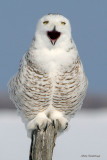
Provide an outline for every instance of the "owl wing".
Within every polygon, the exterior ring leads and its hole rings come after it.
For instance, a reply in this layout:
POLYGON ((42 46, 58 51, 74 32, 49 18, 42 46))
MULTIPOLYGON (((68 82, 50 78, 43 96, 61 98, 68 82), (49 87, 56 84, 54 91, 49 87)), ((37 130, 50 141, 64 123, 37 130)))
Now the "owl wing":
POLYGON ((58 110, 65 113, 67 115, 72 114, 70 115, 74 115, 79 108, 81 108, 86 92, 88 84, 88 82, 84 72, 82 64, 79 58, 79 56, 77 56, 77 58, 73 64, 71 68, 70 66, 64 73, 59 75, 56 81, 55 93, 53 99, 53 106, 58 110))
POLYGON ((29 59, 29 52, 25 54, 21 61, 18 73, 11 79, 8 86, 10 95, 10 97, 17 108, 25 117, 26 118, 30 120, 31 119, 35 118, 35 117, 38 113, 39 112, 46 110, 46 109, 49 105, 50 98, 52 85, 49 76, 45 73, 41 72, 35 64, 35 67, 29 59))

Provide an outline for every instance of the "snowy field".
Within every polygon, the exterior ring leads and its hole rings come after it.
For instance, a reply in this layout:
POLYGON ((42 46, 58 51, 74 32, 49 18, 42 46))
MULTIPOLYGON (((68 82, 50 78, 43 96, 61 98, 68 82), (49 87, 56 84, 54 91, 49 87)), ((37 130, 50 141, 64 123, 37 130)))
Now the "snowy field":
MULTIPOLYGON (((69 130, 57 138, 55 150, 54 148, 54 155, 53 160, 107 160, 107 110, 101 111, 103 110, 99 110, 95 111, 96 110, 92 111, 84 112, 83 111, 78 114, 72 119, 70 123, 69 130)), ((0 160, 28 160, 29 158, 30 139, 28 137, 27 139, 26 131, 24 125, 21 121, 20 117, 18 117, 15 111, 4 111, 6 112, 0 111, 0 160)))

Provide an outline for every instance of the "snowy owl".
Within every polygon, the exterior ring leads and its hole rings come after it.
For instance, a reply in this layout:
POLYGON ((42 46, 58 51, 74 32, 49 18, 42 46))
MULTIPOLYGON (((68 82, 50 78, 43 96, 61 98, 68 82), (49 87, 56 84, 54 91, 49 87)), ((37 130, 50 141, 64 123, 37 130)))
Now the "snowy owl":
POLYGON ((38 23, 36 29, 35 35, 32 41, 30 48, 27 53, 25 53, 21 61, 19 69, 17 74, 10 80, 9 85, 9 93, 12 100, 21 114, 21 117, 24 117, 25 126, 27 127, 27 130, 32 130, 36 129, 45 130, 51 122, 55 127, 56 120, 58 120, 61 132, 62 131, 67 128, 68 122, 73 115, 81 108, 84 98, 86 94, 88 83, 87 79, 84 73, 83 67, 80 59, 78 53, 76 46, 72 38, 71 33, 71 29, 70 24, 68 19, 61 15, 57 14, 48 14, 41 18, 38 23))

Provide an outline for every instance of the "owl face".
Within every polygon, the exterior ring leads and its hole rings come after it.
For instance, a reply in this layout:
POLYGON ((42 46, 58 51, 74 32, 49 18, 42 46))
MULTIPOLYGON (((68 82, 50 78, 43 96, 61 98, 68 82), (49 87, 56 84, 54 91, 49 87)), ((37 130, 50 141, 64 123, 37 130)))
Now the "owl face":
POLYGON ((69 40, 70 42, 71 36, 71 29, 69 21, 63 16, 62 15, 50 14, 45 16, 40 19, 37 26, 36 35, 35 35, 37 40, 43 44, 45 44, 43 45, 49 47, 53 48, 59 46, 59 44, 65 43, 63 42, 69 40))

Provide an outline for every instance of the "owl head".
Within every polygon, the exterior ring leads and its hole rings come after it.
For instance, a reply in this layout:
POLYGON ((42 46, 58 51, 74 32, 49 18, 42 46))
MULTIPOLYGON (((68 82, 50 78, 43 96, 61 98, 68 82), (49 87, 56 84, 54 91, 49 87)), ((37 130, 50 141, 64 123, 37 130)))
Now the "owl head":
POLYGON ((41 47, 41 46, 47 48, 53 49, 59 47, 59 46, 64 47, 64 46, 69 44, 70 43, 71 35, 71 29, 70 24, 68 19, 61 15, 57 14, 49 14, 47 15, 46 15, 40 19, 37 25, 36 30, 35 36, 36 42, 35 41, 36 45, 36 46, 41 47))

